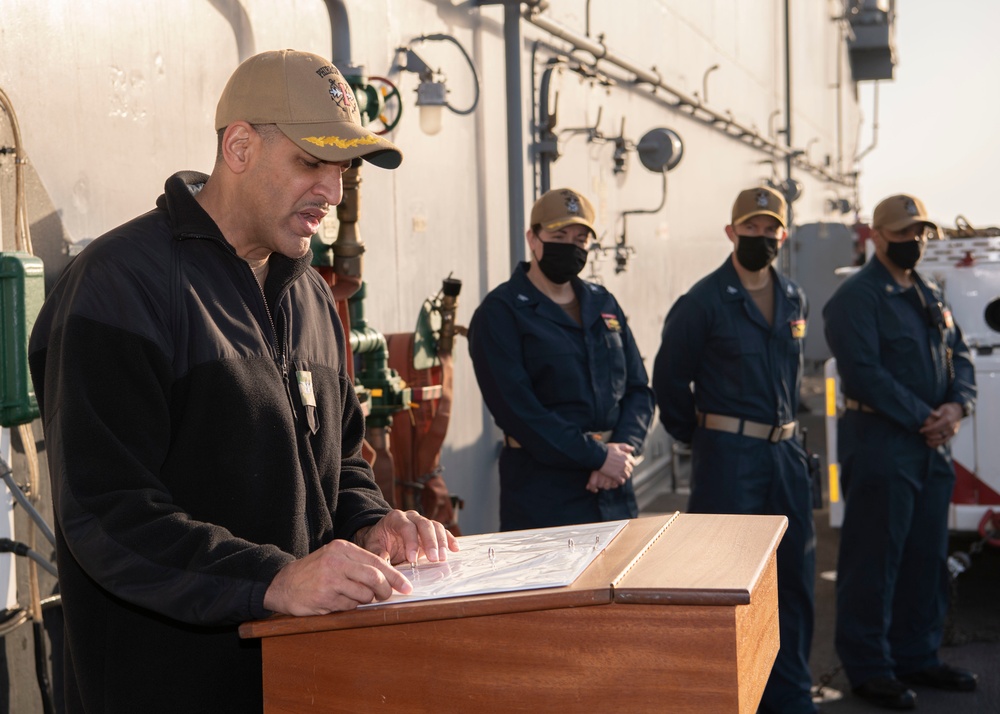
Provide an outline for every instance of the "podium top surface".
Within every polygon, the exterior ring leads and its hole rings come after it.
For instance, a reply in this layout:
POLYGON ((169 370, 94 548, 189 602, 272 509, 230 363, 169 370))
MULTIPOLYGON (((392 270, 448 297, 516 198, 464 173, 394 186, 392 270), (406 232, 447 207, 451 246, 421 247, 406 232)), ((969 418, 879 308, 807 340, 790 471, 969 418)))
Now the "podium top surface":
POLYGON ((637 559, 635 565, 612 582, 615 602, 697 605, 725 605, 748 604, 769 557, 776 549, 787 526, 787 519, 783 516, 755 516, 700 514, 677 514, 659 536, 637 559))
POLYGON ((240 625, 240 635, 244 638, 266 637, 312 632, 573 607, 604 605, 612 603, 633 604, 730 606, 749 604, 756 586, 787 525, 786 517, 673 513, 630 520, 624 529, 573 583, 565 587, 396 603, 313 617, 277 616, 240 625))

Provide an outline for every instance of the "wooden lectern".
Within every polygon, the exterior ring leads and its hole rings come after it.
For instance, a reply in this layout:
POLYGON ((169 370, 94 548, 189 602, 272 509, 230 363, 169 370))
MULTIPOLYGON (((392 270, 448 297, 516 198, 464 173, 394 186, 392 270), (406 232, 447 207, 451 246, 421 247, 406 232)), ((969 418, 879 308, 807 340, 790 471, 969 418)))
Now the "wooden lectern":
POLYGON ((787 522, 782 516, 676 514, 633 519, 572 585, 566 587, 393 604, 316 617, 277 617, 240 626, 242 638, 262 638, 265 714, 312 712, 466 713, 507 712, 699 712, 752 714, 756 709, 779 646, 775 552, 787 522))

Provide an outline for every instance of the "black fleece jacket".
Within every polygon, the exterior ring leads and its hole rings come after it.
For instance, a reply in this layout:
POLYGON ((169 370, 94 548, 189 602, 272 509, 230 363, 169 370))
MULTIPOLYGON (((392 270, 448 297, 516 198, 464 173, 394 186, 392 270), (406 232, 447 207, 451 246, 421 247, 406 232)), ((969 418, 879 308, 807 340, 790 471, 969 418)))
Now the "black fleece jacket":
POLYGON ((295 261, 273 253, 263 294, 254 275, 192 195, 208 177, 187 171, 170 177, 155 209, 98 238, 71 263, 40 311, 30 341, 30 366, 43 417, 56 520, 57 556, 66 627, 67 712, 253 712, 261 710, 260 643, 238 639, 237 624, 268 615, 262 603, 268 585, 283 566, 336 538, 349 538, 360 528, 378 521, 389 509, 360 453, 365 421, 343 363, 344 336, 330 291, 304 257, 295 261), (304 400, 296 379, 310 373, 316 407, 304 400))

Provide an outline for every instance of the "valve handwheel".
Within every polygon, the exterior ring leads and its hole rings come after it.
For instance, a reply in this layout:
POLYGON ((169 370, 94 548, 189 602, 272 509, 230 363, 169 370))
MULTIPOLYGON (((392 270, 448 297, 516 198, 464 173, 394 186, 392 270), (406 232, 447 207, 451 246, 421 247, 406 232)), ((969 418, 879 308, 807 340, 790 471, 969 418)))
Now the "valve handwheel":
POLYGON ((397 86, 387 78, 379 76, 369 76, 369 81, 377 87, 383 98, 384 107, 376 119, 384 126, 379 130, 372 129, 373 133, 383 135, 393 130, 398 124, 401 118, 403 109, 400 92, 397 86))

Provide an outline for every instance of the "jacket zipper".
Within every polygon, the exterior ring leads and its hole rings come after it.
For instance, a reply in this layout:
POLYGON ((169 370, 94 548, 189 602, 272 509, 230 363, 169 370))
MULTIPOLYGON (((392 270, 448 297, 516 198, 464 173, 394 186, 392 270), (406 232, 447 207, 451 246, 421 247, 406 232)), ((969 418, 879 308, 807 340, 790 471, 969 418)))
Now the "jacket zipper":
POLYGON ((271 330, 272 342, 277 357, 276 361, 279 367, 284 388, 294 420, 298 422, 298 416, 291 389, 290 379, 288 373, 286 339, 279 339, 272 313, 268 305, 263 287, 248 263, 247 268, 251 272, 254 282, 257 286, 271 330))

